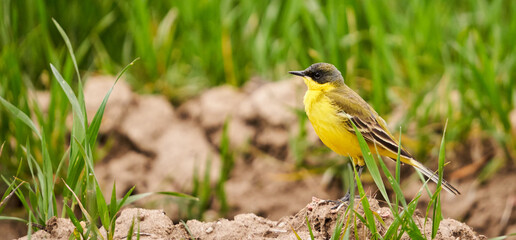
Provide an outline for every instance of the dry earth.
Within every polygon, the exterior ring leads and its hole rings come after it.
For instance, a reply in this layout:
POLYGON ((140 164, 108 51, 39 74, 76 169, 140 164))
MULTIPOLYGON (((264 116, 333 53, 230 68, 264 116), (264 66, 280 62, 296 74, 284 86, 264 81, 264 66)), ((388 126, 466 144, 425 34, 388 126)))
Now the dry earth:
MULTIPOLYGON (((140 239, 265 239, 297 239, 295 234, 304 239, 310 239, 310 233, 305 219, 309 220, 315 239, 329 239, 333 234, 340 217, 344 215, 345 206, 338 211, 332 209, 333 205, 319 199, 314 198, 311 203, 294 215, 285 217, 275 221, 258 216, 252 213, 235 215, 234 220, 221 219, 211 222, 203 222, 196 220, 188 220, 185 225, 181 223, 176 224, 161 210, 152 210, 137 208, 132 208, 122 211, 116 222, 114 239, 126 239, 130 232, 133 223, 133 236, 140 235, 140 239), (137 225, 140 231, 135 230, 137 225)), ((445 219, 441 222, 435 239, 463 239, 474 240, 487 238, 474 232, 469 226, 452 219, 445 219)), ((70 220, 54 218, 49 220, 46 228, 35 233, 31 238, 36 240, 47 239, 66 240, 73 231, 74 227, 70 220)), ((377 212, 388 227, 394 221, 394 217, 388 207, 381 207, 376 199, 372 199, 369 202, 371 210, 377 212)), ((369 239, 373 238, 370 232, 362 223, 357 223, 357 228, 350 231, 350 238, 369 239)), ((427 236, 431 236, 431 222, 429 218, 425 223, 425 218, 417 215, 413 218, 421 231, 427 236)), ((355 211, 363 216, 363 210, 357 199, 356 202, 355 211)), ((387 231, 387 227, 379 227, 379 233, 383 235, 387 231)), ((409 236, 404 234, 401 239, 408 240, 409 236)), ((105 234, 104 229, 100 229, 101 234, 105 234)), ((377 219, 377 226, 382 226, 377 219)))
MULTIPOLYGON (((327 175, 312 171, 295 169, 293 154, 289 147, 289 141, 295 137, 300 129, 295 111, 302 108, 302 97, 306 88, 302 82, 294 79, 273 83, 253 79, 242 89, 224 86, 211 89, 176 108, 161 96, 134 94, 124 81, 118 83, 110 98, 101 128, 101 141, 112 148, 96 166, 97 175, 105 193, 109 193, 115 179, 117 184, 117 194, 120 198, 131 186, 136 186, 136 193, 155 191, 176 191, 188 193, 192 190, 194 171, 202 173, 210 162, 210 178, 213 185, 219 178, 221 163, 219 148, 224 122, 228 119, 228 134, 231 148, 235 155, 235 165, 225 186, 228 201, 231 209, 227 217, 235 220, 219 219, 216 213, 220 204, 215 200, 210 204, 214 211, 208 211, 204 218, 211 222, 187 221, 193 236, 205 239, 221 239, 234 233, 235 239, 276 237, 285 239, 293 237, 290 225, 302 236, 307 237, 304 216, 309 216, 313 225, 320 223, 325 226, 317 229, 319 239, 328 236, 335 224, 335 214, 329 212, 326 206, 307 202, 315 196, 325 199, 336 199, 342 195, 339 184, 328 180, 327 175)), ((461 190, 462 195, 455 197, 446 194, 442 196, 444 216, 463 221, 477 231, 488 236, 495 236, 516 232, 516 183, 515 168, 508 168, 486 183, 476 183, 473 177, 493 154, 490 149, 474 148, 474 155, 454 164, 453 160, 446 170, 450 180, 461 190), (469 175, 463 174, 468 166, 469 175)), ((142 226, 141 233, 150 234, 148 239, 186 237, 183 226, 171 222, 179 220, 181 211, 176 203, 165 197, 153 197, 140 202, 138 206, 163 210, 128 209, 122 213, 117 223, 120 227, 117 233, 121 239, 127 233, 122 226, 127 225, 126 219, 139 212, 142 226), (150 224, 150 218, 160 223, 150 224), (142 227, 149 222, 148 229, 142 227)), ((85 88, 88 116, 92 117, 114 80, 112 77, 99 76, 88 79, 85 88)), ((459 236, 477 236, 469 226, 447 218, 440 226, 442 239, 454 239, 459 236)), ((404 193, 410 200, 421 186, 410 168, 404 170, 404 193)), ((322 146, 308 121, 304 126, 307 131, 306 140, 310 146, 322 146)), ((367 186, 369 194, 376 191, 371 181, 367 186)), ((422 210, 425 206, 428 196, 422 196, 422 210)), ((45 102, 45 95, 41 94, 40 102, 45 102)), ((377 207, 379 213, 387 210, 377 207)), ((60 224, 68 220, 57 219, 60 224)), ((451 150, 452 160, 456 157, 451 150)), ((367 182, 367 173, 363 180, 367 182)))

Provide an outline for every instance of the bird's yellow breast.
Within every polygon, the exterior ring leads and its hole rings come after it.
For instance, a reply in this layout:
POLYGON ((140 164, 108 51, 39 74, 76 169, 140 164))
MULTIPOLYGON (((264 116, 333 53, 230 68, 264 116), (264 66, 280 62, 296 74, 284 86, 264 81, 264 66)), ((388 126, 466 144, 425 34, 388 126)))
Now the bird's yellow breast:
POLYGON ((308 90, 305 94, 304 99, 305 111, 317 134, 323 143, 335 152, 341 155, 354 157, 362 155, 356 136, 345 128, 343 118, 338 116, 338 110, 324 94, 325 90, 323 89, 310 90, 310 86, 308 90))

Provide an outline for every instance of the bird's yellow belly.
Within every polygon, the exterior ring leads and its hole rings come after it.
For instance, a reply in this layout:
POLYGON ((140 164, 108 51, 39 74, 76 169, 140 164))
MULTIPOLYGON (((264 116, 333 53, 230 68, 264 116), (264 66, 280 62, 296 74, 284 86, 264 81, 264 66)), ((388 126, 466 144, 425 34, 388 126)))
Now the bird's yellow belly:
POLYGON ((304 103, 306 112, 309 119, 313 126, 316 133, 324 144, 332 150, 340 155, 353 157, 362 156, 361 150, 360 150, 356 136, 345 128, 341 117, 337 116, 337 110, 323 94, 319 91, 309 91, 305 94, 304 103))

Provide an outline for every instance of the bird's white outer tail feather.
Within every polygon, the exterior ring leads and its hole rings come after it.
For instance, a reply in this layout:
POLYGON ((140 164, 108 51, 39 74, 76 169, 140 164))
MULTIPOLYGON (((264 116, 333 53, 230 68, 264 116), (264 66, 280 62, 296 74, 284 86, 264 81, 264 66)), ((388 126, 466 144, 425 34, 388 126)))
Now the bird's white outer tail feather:
MULTIPOLYGON (((427 177, 433 181, 433 182, 438 183, 439 179, 439 178, 438 174, 425 167, 424 165, 417 161, 413 159, 410 159, 410 163, 409 164, 411 165, 427 177)), ((460 193, 457 189, 447 182, 446 180, 442 179, 442 187, 447 191, 455 195, 459 195, 460 193)))

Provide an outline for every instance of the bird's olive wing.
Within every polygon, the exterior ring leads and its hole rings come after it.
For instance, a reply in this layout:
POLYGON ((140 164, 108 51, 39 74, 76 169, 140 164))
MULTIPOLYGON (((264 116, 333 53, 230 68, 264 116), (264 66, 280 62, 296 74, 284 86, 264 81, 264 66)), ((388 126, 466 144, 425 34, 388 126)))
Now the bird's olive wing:
MULTIPOLYGON (((326 95, 330 100, 337 110, 336 114, 342 118, 342 122, 350 132, 355 133, 354 129, 351 123, 351 120, 363 136, 366 141, 370 143, 380 145, 377 147, 382 147, 387 150, 391 151, 392 153, 397 154, 399 146, 393 138, 393 137, 386 128, 384 121, 379 116, 361 97, 350 89, 349 91, 331 92, 326 95)), ((400 154, 405 157, 412 158, 410 154, 402 148, 400 154)))

